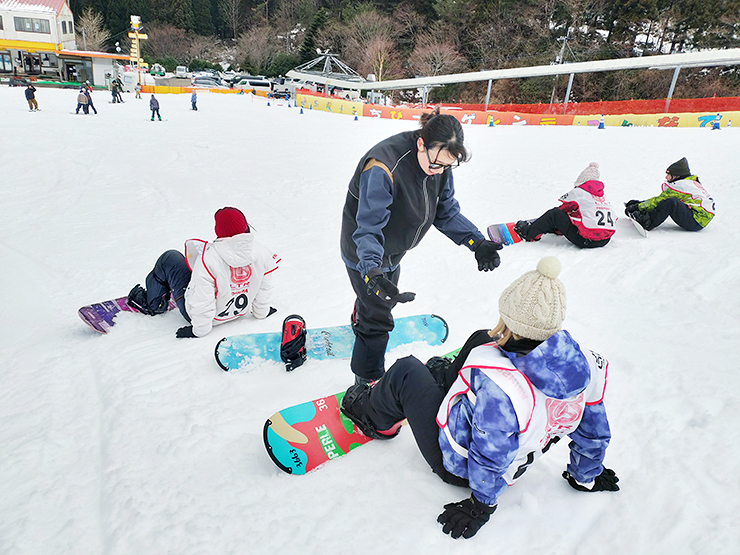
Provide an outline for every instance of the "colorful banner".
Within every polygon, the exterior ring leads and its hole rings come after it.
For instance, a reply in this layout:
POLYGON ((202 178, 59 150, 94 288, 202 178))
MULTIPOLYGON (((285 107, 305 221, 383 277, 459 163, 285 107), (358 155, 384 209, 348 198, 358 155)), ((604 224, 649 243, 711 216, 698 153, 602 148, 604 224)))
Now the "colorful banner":
MULTIPOLYGON (((443 107, 441 112, 452 115, 465 124, 478 124, 491 126, 504 125, 551 125, 598 126, 602 115, 564 115, 468 110, 450 107, 443 107)), ((341 100, 334 98, 297 93, 297 104, 305 109, 312 109, 344 114, 389 119, 412 120, 418 121, 422 114, 431 110, 410 107, 386 106, 341 100)), ((693 113, 622 114, 618 115, 604 115, 604 125, 611 127, 643 126, 664 127, 711 127, 718 112, 706 113, 698 112, 693 113)), ((740 126, 740 111, 720 112, 720 126, 725 127, 734 120, 736 126, 740 126)))

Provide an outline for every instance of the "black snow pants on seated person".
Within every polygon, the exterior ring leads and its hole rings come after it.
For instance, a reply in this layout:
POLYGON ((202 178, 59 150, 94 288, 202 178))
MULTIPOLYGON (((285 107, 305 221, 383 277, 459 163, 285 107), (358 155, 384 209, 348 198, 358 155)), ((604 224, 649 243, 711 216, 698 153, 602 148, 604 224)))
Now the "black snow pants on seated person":
POLYGON ((444 466, 438 438, 440 429, 436 422, 437 413, 446 392, 435 380, 425 365, 413 356, 408 356, 395 362, 381 379, 371 388, 366 413, 378 430, 388 430, 406 417, 419 449, 434 473, 447 483, 465 487, 469 485, 467 480, 449 473, 444 466))
POLYGON ((190 322, 185 306, 184 293, 190 281, 192 272, 188 266, 183 254, 175 250, 169 250, 162 254, 157 260, 153 269, 146 278, 145 286, 147 294, 147 304, 150 309, 157 312, 165 307, 171 293, 178 308, 185 319, 190 322))

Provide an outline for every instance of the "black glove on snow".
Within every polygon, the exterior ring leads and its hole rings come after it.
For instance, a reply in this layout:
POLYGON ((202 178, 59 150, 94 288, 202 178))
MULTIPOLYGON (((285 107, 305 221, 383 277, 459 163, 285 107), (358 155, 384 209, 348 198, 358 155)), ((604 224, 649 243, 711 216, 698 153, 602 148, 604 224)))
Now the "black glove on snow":
POLYGON ((378 296, 385 301, 397 303, 405 303, 415 300, 415 293, 411 292, 400 293, 397 287, 389 280, 384 276, 380 268, 376 267, 371 269, 365 277, 365 281, 368 289, 368 294, 373 294, 378 296))
POLYGON ((473 537, 482 526, 489 520, 490 516, 496 509, 498 505, 489 506, 479 502, 472 494, 471 497, 457 503, 448 504, 444 506, 445 511, 438 517, 437 521, 443 525, 443 533, 450 534, 452 538, 457 539, 462 536, 466 539, 473 537))
POLYGON ((186 326, 181 328, 177 330, 176 335, 177 338, 193 338, 197 337, 193 334, 193 330, 192 325, 190 326, 186 326))
POLYGON ((563 476, 573 488, 579 491, 591 492, 606 491, 619 491, 619 487, 616 483, 620 480, 612 469, 604 468, 601 474, 594 479, 594 483, 590 488, 579 484, 569 472, 565 471, 563 472, 563 476))
POLYGON ((491 271, 500 265, 500 258, 497 251, 504 247, 503 245, 489 240, 484 240, 474 249, 475 257, 478 263, 478 271, 491 271))

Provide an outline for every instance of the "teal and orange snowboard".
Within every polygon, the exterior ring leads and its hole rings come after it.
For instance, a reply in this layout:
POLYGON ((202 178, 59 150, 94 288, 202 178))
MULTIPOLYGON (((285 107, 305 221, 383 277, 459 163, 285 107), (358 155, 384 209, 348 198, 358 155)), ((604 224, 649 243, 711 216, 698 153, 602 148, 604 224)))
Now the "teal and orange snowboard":
POLYGON ((344 392, 296 405, 277 412, 266 421, 263 434, 265 446, 270 457, 281 470, 290 474, 305 474, 331 460, 346 454, 353 449, 370 441, 370 438, 362 434, 348 418, 339 409, 344 392))

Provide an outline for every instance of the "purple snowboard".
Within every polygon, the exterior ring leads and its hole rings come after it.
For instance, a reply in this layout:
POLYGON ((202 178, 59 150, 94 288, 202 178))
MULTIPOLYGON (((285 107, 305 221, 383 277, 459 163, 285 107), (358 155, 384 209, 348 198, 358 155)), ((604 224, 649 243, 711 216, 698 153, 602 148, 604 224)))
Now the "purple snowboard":
MULTIPOLYGON (((138 311, 127 303, 127 296, 82 307, 77 311, 80 318, 94 330, 104 334, 115 324, 114 319, 117 314, 123 311, 139 313, 138 311)), ((176 308, 174 300, 170 298, 168 310, 176 308)))

